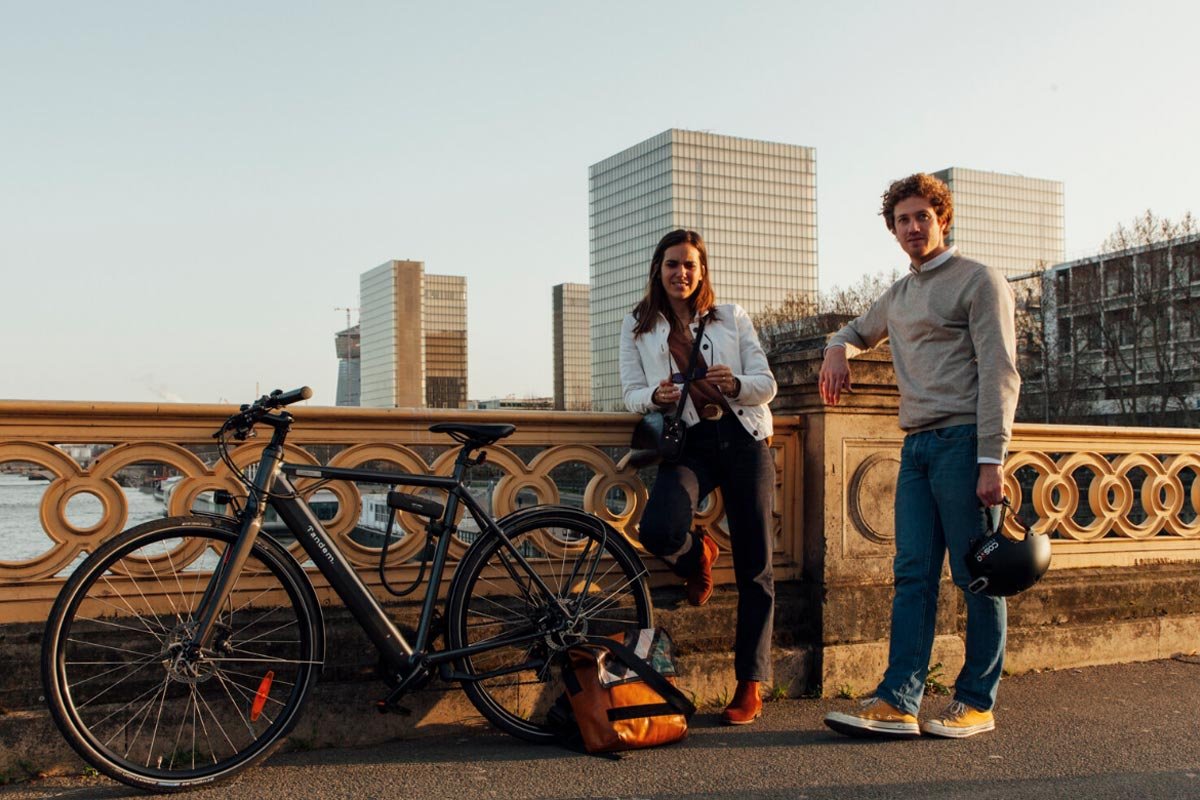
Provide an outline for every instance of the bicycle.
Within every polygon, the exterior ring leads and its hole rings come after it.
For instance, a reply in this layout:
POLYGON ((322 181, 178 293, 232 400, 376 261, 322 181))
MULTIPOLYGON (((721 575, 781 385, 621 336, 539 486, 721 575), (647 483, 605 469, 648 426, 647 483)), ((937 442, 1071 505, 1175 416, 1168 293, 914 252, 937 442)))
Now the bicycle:
POLYGON ((283 446, 294 419, 283 407, 312 395, 306 387, 263 397, 230 416, 215 434, 220 456, 248 491, 231 516, 197 513, 137 525, 103 544, 73 571, 53 606, 43 638, 42 677, 52 718, 76 752, 99 771, 130 786, 159 791, 183 791, 230 777, 269 756, 293 727, 324 661, 324 620, 312 582, 291 553, 261 526, 267 508, 272 507, 377 649, 391 693, 379 704, 384 711, 435 675, 460 684, 479 712, 499 729, 534 743, 558 740, 548 712, 562 691, 561 667, 568 649, 590 637, 654 625, 645 568, 635 550, 606 523, 577 509, 536 505, 493 520, 463 485, 470 468, 485 462, 486 447, 514 433, 514 425, 448 422, 429 427, 461 444, 451 476, 283 464, 283 446), (427 554, 431 566, 413 642, 396 627, 293 484, 292 477, 377 483, 445 492, 445 504, 426 496, 389 491, 389 531, 398 509, 426 518, 427 554), (451 576, 444 617, 444 648, 435 647, 438 597, 460 508, 470 514, 480 530, 451 576), (273 430, 251 479, 236 468, 228 453, 228 437, 243 441, 262 423, 273 430))

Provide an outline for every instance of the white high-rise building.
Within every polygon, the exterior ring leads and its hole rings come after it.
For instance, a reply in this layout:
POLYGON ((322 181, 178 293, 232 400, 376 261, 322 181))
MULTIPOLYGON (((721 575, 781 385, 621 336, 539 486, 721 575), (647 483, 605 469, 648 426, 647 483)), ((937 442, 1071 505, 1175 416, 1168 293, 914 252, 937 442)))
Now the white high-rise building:
POLYGON ((955 167, 931 173, 946 183, 952 192, 954 204, 954 220, 946 243, 957 246, 961 255, 999 269, 1009 276, 1017 276, 1063 262, 1065 258, 1064 209, 1063 184, 1057 181, 955 167))
POLYGON ((815 148, 683 130, 670 129, 589 167, 591 345, 593 406, 597 411, 622 408, 618 360, 621 320, 644 295, 653 248, 664 234, 679 227, 698 231, 706 241, 718 303, 735 302, 754 314, 794 293, 815 297, 818 286, 815 148))

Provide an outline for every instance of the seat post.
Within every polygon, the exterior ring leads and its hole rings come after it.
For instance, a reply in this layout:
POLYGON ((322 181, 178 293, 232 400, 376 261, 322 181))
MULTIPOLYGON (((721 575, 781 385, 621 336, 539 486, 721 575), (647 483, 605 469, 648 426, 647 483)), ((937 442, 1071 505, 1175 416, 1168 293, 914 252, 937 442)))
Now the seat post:
POLYGON ((466 475, 468 469, 472 464, 472 460, 470 454, 473 448, 471 444, 467 443, 462 446, 454 464, 453 477, 457 482, 462 483, 466 475))

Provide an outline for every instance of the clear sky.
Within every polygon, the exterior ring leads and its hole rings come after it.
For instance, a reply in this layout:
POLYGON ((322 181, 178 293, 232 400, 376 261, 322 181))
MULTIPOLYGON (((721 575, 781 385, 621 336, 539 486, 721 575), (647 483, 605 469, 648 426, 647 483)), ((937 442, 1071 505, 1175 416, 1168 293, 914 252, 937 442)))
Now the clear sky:
POLYGON ((1006 3, 626 2, 36 2, 0 0, 0 332, 0 399, 249 401, 256 390, 310 384, 319 403, 333 403, 337 370, 332 337, 357 299, 359 273, 394 257, 424 260, 428 272, 468 276, 470 397, 552 394, 551 286, 588 280, 587 167, 670 126, 813 146, 817 153, 821 289, 904 263, 877 214, 878 197, 891 178, 953 165, 1060 180, 1065 184, 1067 256, 1091 253, 1112 229, 1148 208, 1169 218, 1200 209, 1199 3, 1015 0, 1006 3))

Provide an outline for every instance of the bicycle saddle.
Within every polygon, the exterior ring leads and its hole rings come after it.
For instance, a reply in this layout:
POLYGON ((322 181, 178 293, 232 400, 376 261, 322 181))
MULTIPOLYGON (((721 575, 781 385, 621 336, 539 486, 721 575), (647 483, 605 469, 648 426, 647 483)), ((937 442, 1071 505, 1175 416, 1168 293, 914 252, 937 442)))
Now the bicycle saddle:
POLYGON ((477 424, 452 422, 434 424, 429 428, 429 432, 440 433, 446 433, 460 441, 468 441, 482 445, 487 445, 512 434, 515 430, 515 426, 511 424, 477 424))

